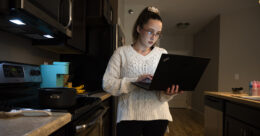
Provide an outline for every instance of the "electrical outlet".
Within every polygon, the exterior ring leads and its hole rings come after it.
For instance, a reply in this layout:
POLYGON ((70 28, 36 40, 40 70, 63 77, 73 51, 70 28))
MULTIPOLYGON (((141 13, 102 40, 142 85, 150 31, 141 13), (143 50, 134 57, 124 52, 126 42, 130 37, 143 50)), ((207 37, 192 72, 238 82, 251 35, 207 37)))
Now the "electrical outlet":
POLYGON ((237 80, 241 79, 240 78, 238 73, 235 73, 234 75, 234 79, 237 80))

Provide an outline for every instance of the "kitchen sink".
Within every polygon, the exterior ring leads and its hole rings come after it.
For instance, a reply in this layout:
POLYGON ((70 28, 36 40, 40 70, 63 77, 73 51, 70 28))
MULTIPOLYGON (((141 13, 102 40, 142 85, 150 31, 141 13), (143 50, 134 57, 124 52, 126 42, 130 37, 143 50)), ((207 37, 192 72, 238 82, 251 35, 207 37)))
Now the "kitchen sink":
POLYGON ((239 96, 239 97, 247 99, 255 100, 260 101, 260 96, 239 96))

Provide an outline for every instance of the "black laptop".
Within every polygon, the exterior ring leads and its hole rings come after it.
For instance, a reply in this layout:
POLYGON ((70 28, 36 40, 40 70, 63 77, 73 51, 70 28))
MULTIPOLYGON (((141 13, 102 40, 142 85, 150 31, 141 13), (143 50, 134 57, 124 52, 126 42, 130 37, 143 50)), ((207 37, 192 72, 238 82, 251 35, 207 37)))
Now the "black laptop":
POLYGON ((131 82, 135 85, 139 87, 143 88, 147 90, 165 90, 173 84, 179 85, 179 90, 189 91, 193 91, 198 83, 200 79, 210 60, 210 59, 206 58, 187 56, 180 55, 166 54, 162 54, 158 65, 152 80, 147 80, 144 82, 131 82))

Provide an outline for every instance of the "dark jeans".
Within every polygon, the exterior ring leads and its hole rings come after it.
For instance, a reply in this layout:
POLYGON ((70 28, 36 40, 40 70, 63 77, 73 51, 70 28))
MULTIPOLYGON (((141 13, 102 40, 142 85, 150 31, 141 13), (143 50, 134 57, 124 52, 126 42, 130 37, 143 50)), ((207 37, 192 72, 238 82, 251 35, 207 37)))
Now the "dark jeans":
POLYGON ((121 122, 117 124, 117 136, 153 136, 164 136, 164 134, 167 128, 168 122, 168 120, 154 120, 152 121, 121 121, 121 122))

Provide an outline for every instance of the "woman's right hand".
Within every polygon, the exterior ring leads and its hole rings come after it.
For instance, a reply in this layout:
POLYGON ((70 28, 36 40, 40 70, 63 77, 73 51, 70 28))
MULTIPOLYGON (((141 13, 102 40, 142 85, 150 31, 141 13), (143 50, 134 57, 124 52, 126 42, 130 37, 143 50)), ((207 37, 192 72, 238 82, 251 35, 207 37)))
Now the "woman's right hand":
POLYGON ((153 76, 150 74, 143 74, 145 75, 140 75, 137 80, 137 82, 141 82, 146 80, 147 79, 152 80, 153 76))

